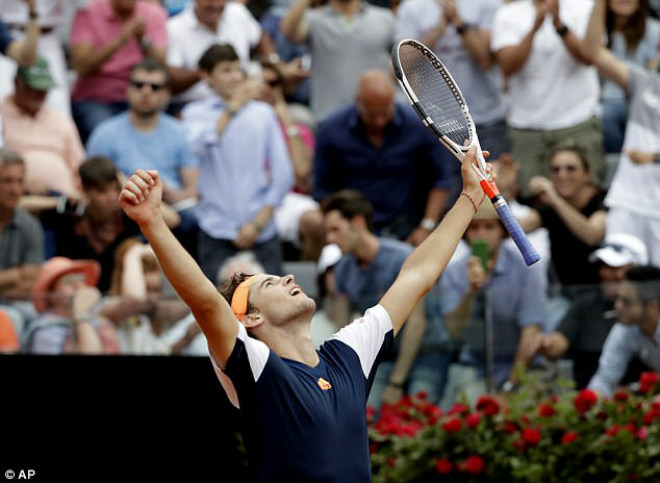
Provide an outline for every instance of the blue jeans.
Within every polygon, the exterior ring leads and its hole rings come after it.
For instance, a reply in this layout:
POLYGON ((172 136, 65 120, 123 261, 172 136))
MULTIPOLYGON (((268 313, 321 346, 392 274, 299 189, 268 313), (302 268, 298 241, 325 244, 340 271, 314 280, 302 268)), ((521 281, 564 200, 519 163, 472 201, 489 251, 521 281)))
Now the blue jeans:
POLYGON ((72 102, 72 115, 79 132, 83 144, 85 144, 96 126, 100 123, 128 109, 128 104, 125 102, 106 103, 90 100, 72 102))
POLYGON ((603 144, 606 153, 617 153, 621 152, 628 116, 627 101, 624 99, 604 99, 602 102, 602 116, 603 144))
MULTIPOLYGON (((234 245, 232 241, 212 238, 201 230, 198 231, 198 255, 200 266, 207 277, 214 283, 218 282, 217 278, 218 272, 223 263, 228 259, 242 251, 234 245)), ((283 270, 282 266, 283 256, 281 242, 279 238, 276 236, 269 240, 253 245, 250 249, 264 269, 266 273, 276 275, 283 275, 283 270)))

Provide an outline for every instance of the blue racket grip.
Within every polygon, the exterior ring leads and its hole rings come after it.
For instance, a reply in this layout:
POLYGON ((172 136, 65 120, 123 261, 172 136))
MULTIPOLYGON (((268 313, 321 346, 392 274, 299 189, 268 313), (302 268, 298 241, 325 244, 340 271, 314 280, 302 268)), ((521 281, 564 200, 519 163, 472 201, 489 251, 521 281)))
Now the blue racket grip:
POLYGON ((500 199, 493 200, 493 204, 501 220, 517 246, 521 253, 528 267, 540 260, 540 256, 531 243, 513 214, 509 206, 501 196, 496 196, 500 199))

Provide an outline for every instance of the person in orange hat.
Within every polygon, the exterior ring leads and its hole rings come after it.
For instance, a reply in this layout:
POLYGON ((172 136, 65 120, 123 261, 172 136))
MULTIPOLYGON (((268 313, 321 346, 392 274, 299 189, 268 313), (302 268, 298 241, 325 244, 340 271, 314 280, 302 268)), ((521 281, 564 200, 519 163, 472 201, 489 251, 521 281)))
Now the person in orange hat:
POLYGON ((18 336, 11 320, 4 310, 0 309, 0 353, 10 353, 17 352, 19 348, 19 343, 18 336))
POLYGON ((54 257, 47 261, 41 269, 32 291, 32 301, 40 316, 28 327, 23 352, 53 354, 70 352, 85 353, 99 353, 103 351, 103 344, 99 335, 90 322, 90 311, 102 296, 96 287, 101 269, 98 262, 91 260, 73 260, 63 257, 54 257))

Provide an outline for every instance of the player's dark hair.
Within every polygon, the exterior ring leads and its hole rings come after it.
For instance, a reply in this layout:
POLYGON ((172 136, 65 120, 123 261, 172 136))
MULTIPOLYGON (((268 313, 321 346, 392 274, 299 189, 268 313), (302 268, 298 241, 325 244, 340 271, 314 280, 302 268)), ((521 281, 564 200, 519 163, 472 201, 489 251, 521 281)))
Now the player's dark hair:
POLYGON ((79 167, 79 173, 82 185, 84 189, 99 189, 104 187, 110 183, 115 182, 119 183, 118 175, 118 171, 112 160, 104 156, 97 156, 86 159, 79 167))
POLYGON ((373 207, 370 201, 359 191, 351 189, 343 189, 332 194, 322 201, 321 206, 321 210, 325 215, 333 211, 338 211, 342 217, 351 220, 358 215, 363 217, 369 230, 373 232, 373 207))
POLYGON ((210 74, 214 69, 216 65, 222 62, 238 61, 239 58, 234 48, 229 44, 213 44, 204 52, 198 62, 198 65, 200 69, 210 74))
MULTIPOLYGON (((240 284, 247 279, 252 276, 252 274, 240 273, 234 275, 220 286, 219 289, 220 294, 225 298, 230 305, 235 291, 240 284)), ((249 314, 254 308, 248 300, 246 314, 249 314)))
POLYGON ((645 265, 641 266, 636 266, 632 267, 625 272, 624 278, 633 285, 640 300, 645 303, 652 302, 660 302, 660 268, 650 265, 645 265))

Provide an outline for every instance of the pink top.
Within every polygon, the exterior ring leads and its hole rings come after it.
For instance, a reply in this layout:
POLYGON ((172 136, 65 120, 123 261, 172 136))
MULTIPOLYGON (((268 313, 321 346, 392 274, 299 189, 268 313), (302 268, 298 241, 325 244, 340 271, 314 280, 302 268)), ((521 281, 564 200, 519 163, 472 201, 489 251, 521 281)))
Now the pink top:
POLYGON ((21 154, 25 161, 26 169, 25 187, 28 194, 48 194, 53 191, 72 196, 78 194, 80 187, 78 168, 85 158, 86 154, 81 142, 76 128, 71 118, 45 106, 41 108, 36 117, 31 117, 20 110, 14 102, 12 96, 7 96, 0 106, 0 115, 3 119, 5 147, 21 154))
MULTIPOLYGON (((86 77, 79 77, 72 88, 72 101, 93 100, 103 102, 125 101, 131 68, 145 58, 137 39, 133 37, 127 42, 95 73, 86 77)), ((118 36, 122 29, 123 23, 115 14, 111 6, 111 0, 92 0, 87 7, 77 11, 71 31, 71 45, 93 44, 96 49, 100 49, 118 36)), ((154 47, 166 50, 167 46, 166 24, 167 14, 162 7, 151 2, 138 1, 135 6, 134 16, 144 18, 146 27, 146 35, 154 47)))

